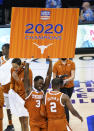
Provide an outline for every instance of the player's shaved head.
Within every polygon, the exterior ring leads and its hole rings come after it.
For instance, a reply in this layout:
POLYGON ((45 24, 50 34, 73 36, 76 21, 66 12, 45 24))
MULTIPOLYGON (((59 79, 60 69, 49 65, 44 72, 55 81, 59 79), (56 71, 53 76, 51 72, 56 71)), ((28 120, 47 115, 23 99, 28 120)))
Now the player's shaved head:
MULTIPOLYGON (((61 79, 59 78, 54 78, 52 81, 52 89, 54 90, 55 89, 59 89, 61 85, 61 79)), ((62 81, 63 81, 63 80, 62 79, 62 81)))
POLYGON ((41 76, 36 76, 34 79, 35 82, 39 80, 40 79, 44 80, 43 79, 43 77, 41 76))

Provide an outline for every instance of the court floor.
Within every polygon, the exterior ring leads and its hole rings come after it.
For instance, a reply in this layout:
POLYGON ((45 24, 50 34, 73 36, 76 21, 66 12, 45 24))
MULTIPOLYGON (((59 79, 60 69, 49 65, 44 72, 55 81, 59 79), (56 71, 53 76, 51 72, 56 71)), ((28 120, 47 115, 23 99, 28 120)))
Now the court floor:
MULTIPOLYGON (((81 124, 81 121, 75 117, 70 113, 70 125, 73 131, 88 131, 87 124, 87 120, 86 120, 88 116, 94 115, 94 60, 91 60, 91 57, 89 57, 93 55, 82 55, 84 56, 88 56, 83 59, 85 60, 81 60, 78 58, 82 56, 77 54, 73 60, 74 61, 76 65, 75 82, 74 81, 75 85, 74 92, 72 97, 71 100, 73 104, 73 105, 77 111, 81 114, 84 120, 81 124)), ((41 60, 36 60, 36 62, 32 62, 30 67, 31 67, 33 72, 33 76, 40 75, 42 75, 45 79, 45 77, 47 70, 48 66, 47 62, 43 59, 41 60)), ((20 125, 19 121, 17 117, 13 116, 13 123, 15 127, 15 131, 21 131, 20 126, 20 125)), ((7 117, 5 107, 4 108, 4 116, 3 125, 4 129, 6 128, 7 124, 7 117)), ((53 59, 53 65, 57 60, 58 59, 53 59)))

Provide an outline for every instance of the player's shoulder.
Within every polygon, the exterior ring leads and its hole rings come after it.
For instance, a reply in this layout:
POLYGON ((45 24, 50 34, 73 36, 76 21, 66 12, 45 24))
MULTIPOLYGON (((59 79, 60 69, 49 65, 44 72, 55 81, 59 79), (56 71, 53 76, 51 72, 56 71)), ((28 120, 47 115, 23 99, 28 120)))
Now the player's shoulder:
POLYGON ((33 91, 31 91, 29 95, 25 98, 25 100, 29 100, 32 96, 33 91))
POLYGON ((39 91, 33 87, 32 92, 32 94, 35 94, 40 95, 45 93, 41 90, 42 91, 39 91))
POLYGON ((51 95, 56 96, 61 95, 63 94, 59 91, 50 91, 45 94, 47 95, 51 95))
POLYGON ((68 98, 70 97, 66 94, 62 93, 62 97, 60 97, 64 100, 70 99, 68 98))

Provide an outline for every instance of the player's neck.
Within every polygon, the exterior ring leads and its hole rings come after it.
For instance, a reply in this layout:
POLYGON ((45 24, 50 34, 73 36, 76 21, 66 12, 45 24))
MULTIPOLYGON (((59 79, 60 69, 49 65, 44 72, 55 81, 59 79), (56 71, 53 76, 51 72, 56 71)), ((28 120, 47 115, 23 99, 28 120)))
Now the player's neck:
POLYGON ((41 92, 41 90, 38 90, 38 89, 34 87, 34 90, 38 92, 41 92))
POLYGON ((60 92, 58 91, 60 90, 56 89, 51 90, 53 91, 60 92))
POLYGON ((6 55, 5 58, 7 60, 9 60, 9 55, 6 55))

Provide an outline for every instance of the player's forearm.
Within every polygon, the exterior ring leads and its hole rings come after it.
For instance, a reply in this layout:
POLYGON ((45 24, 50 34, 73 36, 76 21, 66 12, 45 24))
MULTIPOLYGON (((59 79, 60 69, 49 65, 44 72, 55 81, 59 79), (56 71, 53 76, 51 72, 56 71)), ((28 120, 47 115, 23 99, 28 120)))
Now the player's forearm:
POLYGON ((23 80, 25 81, 24 86, 26 97, 29 95, 32 89, 32 86, 31 88, 30 83, 28 79, 23 80))
POLYGON ((32 82, 32 71, 31 73, 29 69, 29 65, 30 64, 26 63, 24 73, 24 83, 25 93, 27 97, 30 93, 32 88, 32 84, 31 86, 32 82))
POLYGON ((71 72, 71 76, 63 81, 65 81, 65 83, 66 83, 70 81, 74 80, 75 76, 75 70, 72 70, 71 72))
POLYGON ((44 104, 41 104, 41 106, 40 113, 42 117, 46 117, 47 116, 46 112, 46 108, 44 104))
POLYGON ((47 72, 47 76, 51 76, 52 74, 52 61, 50 59, 49 63, 49 67, 47 72))
POLYGON ((50 61, 48 70, 47 75, 45 80, 45 84, 44 86, 45 88, 43 90, 45 94, 46 92, 46 91, 48 88, 50 84, 51 77, 52 73, 52 61, 50 61))
POLYGON ((82 118, 76 110, 75 110, 71 112, 73 115, 82 121, 82 118))
POLYGON ((72 76, 67 79, 64 80, 67 82, 74 80, 74 76, 72 76))
POLYGON ((25 90, 25 96, 28 97, 29 96, 31 91, 31 87, 29 87, 29 88, 25 90))

